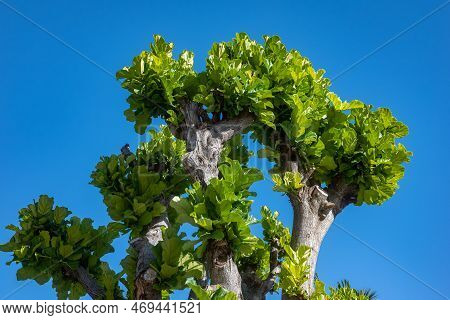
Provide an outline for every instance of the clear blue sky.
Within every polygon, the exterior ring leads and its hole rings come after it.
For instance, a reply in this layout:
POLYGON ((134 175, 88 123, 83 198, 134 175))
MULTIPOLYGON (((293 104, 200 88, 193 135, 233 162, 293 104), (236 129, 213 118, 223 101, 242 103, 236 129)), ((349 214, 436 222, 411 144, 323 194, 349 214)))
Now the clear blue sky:
MULTIPOLYGON (((315 67, 326 69, 328 77, 333 78, 348 67, 429 13, 445 1, 252 1, 196 1, 194 5, 186 1, 41 1, 5 0, 9 5, 65 42, 67 46, 9 8, 0 0, 0 73, 0 142, 1 149, 0 224, 17 223, 17 211, 42 193, 54 196, 57 203, 68 207, 78 216, 94 218, 97 224, 107 224, 108 218, 98 190, 88 184, 90 173, 100 156, 118 152, 126 141, 136 147, 138 138, 122 114, 127 94, 110 74, 129 63, 132 57, 147 48, 153 34, 158 33, 175 43, 176 50, 191 49, 196 55, 196 68, 202 69, 207 51, 213 42, 231 39, 236 32, 246 32, 258 40, 264 34, 279 34, 289 48, 295 48, 311 59, 315 67), (91 63, 68 47, 73 48, 96 63, 91 63)), ((418 279, 450 298, 449 204, 446 184, 450 177, 448 168, 450 131, 449 126, 450 9, 448 5, 366 59, 333 82, 332 89, 345 99, 359 99, 377 106, 389 106, 395 115, 410 127, 410 135, 403 141, 414 154, 397 195, 381 206, 348 207, 336 220, 339 225, 374 249, 370 249, 334 225, 323 242, 317 273, 328 285, 346 277, 356 287, 368 287, 376 290, 380 299, 438 299, 443 297, 416 279, 418 279), (387 260, 397 263, 404 271, 387 260)), ((41 287, 32 282, 17 290, 23 283, 15 280, 16 266, 7 267, 8 254, 0 254, 0 299, 56 298, 50 283, 41 287)), ((286 197, 271 191, 271 181, 257 183, 255 190, 260 194, 253 207, 255 215, 263 203, 280 211, 283 221, 289 225, 292 213, 286 197)), ((126 247, 126 240, 116 241, 117 252, 107 258, 116 269, 126 247)), ((6 242, 12 233, 1 229, 0 242, 6 242)))

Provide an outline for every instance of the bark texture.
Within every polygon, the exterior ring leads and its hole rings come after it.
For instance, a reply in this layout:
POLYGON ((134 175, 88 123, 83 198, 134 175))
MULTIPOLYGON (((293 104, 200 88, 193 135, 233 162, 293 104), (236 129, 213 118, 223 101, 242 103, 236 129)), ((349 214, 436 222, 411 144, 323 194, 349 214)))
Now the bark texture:
POLYGON ((104 289, 100 286, 97 282, 89 273, 85 268, 80 266, 74 271, 68 271, 70 275, 80 283, 84 288, 89 295, 93 300, 97 300, 104 299, 105 295, 104 289))
POLYGON ((355 189, 347 185, 341 181, 336 182, 323 190, 318 184, 307 184, 297 192, 288 194, 291 203, 294 211, 291 246, 295 249, 302 245, 308 246, 311 250, 308 262, 310 269, 309 280, 302 286, 308 296, 314 292, 314 280, 317 261, 320 247, 325 236, 336 217, 346 205, 355 201, 354 195, 355 189))
MULTIPOLYGON (((156 258, 153 253, 152 248, 162 241, 162 228, 166 228, 169 227, 168 215, 164 214, 155 218, 154 218, 148 226, 145 236, 135 239, 130 242, 131 247, 138 252, 138 259, 136 267, 135 288, 134 299, 139 300, 158 300, 162 298, 161 291, 154 288, 154 286, 157 281, 157 272, 150 267, 152 260, 153 262, 156 258)), ((126 157, 133 155, 129 148, 129 144, 125 144, 121 149, 121 153, 126 157)), ((172 198, 166 199, 162 197, 160 200, 163 205, 168 206, 172 198)), ((134 166, 136 161, 132 161, 129 166, 134 166)), ((155 168, 149 168, 149 170, 155 171, 155 168)))
POLYGON ((212 178, 218 177, 218 164, 224 143, 231 139, 234 135, 240 133, 252 123, 253 117, 249 114, 243 114, 230 120, 223 120, 216 123, 211 122, 204 114, 203 110, 195 103, 185 103, 183 110, 185 124, 182 130, 182 137, 186 142, 187 152, 183 159, 183 163, 186 170, 195 180, 200 181, 203 185, 207 185, 212 178))
POLYGON ((241 277, 237 265, 233 259, 233 255, 227 242, 223 240, 218 241, 214 240, 209 242, 206 252, 206 263, 207 275, 210 280, 210 285, 212 286, 219 285, 228 290, 232 291, 237 294, 238 298, 242 300, 241 277))
POLYGON ((151 223, 145 236, 131 241, 130 245, 138 252, 138 259, 136 269, 135 287, 134 298, 137 300, 157 300, 161 299, 161 291, 154 288, 154 285, 157 281, 157 272, 150 267, 151 262, 156 259, 153 253, 152 248, 162 241, 162 228, 170 226, 167 215, 162 215, 162 216, 155 218, 151 223))
POLYGON ((266 294, 272 291, 273 289, 278 275, 281 270, 278 258, 279 249, 277 244, 272 244, 271 248, 269 265, 270 263, 270 271, 268 276, 265 280, 261 280, 256 273, 258 265, 248 265, 244 267, 241 271, 242 279, 242 288, 243 298, 246 300, 266 300, 266 294))
MULTIPOLYGON (((184 104, 182 110, 184 117, 184 124, 181 128, 181 137, 186 143, 187 152, 183 159, 183 164, 186 171, 194 180, 198 181, 204 186, 208 185, 209 181, 213 178, 217 178, 219 174, 218 167, 221 153, 226 142, 232 138, 235 134, 239 134, 253 122, 253 116, 249 114, 242 114, 232 119, 225 119, 219 120, 216 115, 213 119, 210 119, 204 110, 197 103, 189 102, 184 104)), ((207 274, 211 286, 220 285, 228 290, 233 291, 240 298, 242 298, 241 282, 242 280, 235 262, 233 256, 231 249, 226 241, 209 241, 205 255, 207 274)))

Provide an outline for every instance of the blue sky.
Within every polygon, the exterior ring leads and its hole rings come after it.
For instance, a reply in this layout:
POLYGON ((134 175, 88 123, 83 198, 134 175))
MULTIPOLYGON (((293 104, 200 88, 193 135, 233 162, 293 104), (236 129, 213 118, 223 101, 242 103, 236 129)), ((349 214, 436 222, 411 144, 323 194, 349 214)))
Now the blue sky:
MULTIPOLYGON (((316 68, 324 68, 332 79, 385 42, 418 21, 444 2, 440 1, 229 1, 225 2, 151 1, 44 1, 0 0, 0 38, 3 46, 0 52, 0 140, 1 146, 0 225, 17 224, 17 211, 41 194, 53 195, 58 204, 69 207, 77 216, 93 218, 98 225, 109 222, 100 194, 89 182, 89 176, 100 156, 119 152, 121 146, 127 142, 135 147, 139 139, 122 114, 127 94, 111 74, 130 62, 132 57, 148 47, 152 34, 158 33, 174 43, 176 50, 189 49, 196 53, 196 69, 202 69, 207 51, 213 42, 231 39, 236 32, 246 32, 258 40, 265 34, 278 34, 289 48, 295 48, 311 59, 316 68), (63 40, 64 45, 42 29, 63 40), (14 12, 6 3, 25 16, 14 12)), ((376 106, 389 106, 395 115, 410 127, 410 135, 402 141, 414 154, 396 195, 381 206, 348 207, 337 219, 324 241, 318 263, 318 275, 329 285, 345 277, 356 287, 376 289, 379 299, 440 299, 450 296, 450 279, 448 272, 450 262, 449 233, 450 214, 446 184, 450 177, 447 163, 450 156, 449 106, 450 4, 430 16, 333 81, 332 89, 345 99, 359 99, 376 106)), ((56 298, 50 283, 41 287, 34 283, 17 282, 15 276, 16 266, 7 267, 8 255, 3 252, 0 256, 0 299, 56 298)), ((261 204, 280 211, 282 220, 289 226, 292 214, 287 198, 271 191, 271 181, 263 181, 254 186, 259 195, 252 208, 257 216, 261 204)), ((116 269, 126 247, 126 238, 115 242, 118 252, 106 258, 116 269)), ((7 241, 12 233, 1 229, 0 243, 7 241)))

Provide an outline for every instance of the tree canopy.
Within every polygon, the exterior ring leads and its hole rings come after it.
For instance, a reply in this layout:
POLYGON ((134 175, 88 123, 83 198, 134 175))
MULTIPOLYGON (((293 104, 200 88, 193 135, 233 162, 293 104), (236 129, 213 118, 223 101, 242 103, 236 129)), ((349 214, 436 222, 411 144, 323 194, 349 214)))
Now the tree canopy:
POLYGON ((323 69, 315 70, 310 61, 296 50, 288 50, 278 36, 264 36, 262 44, 252 40, 242 32, 229 42, 214 43, 208 54, 205 71, 195 72, 193 52, 183 51, 176 60, 173 56, 173 44, 156 35, 149 49, 134 58, 131 65, 116 72, 123 88, 129 91, 125 116, 139 134, 149 134, 151 141, 140 144, 134 153, 125 145, 120 154, 101 157, 91 176, 91 184, 99 189, 112 222, 105 226, 94 228, 91 219, 69 218, 70 210, 54 205, 53 199, 44 195, 19 212, 19 226, 6 226, 15 234, 0 250, 12 253, 14 262, 22 265, 17 274, 18 280, 33 279, 40 284, 52 281, 60 299, 76 299, 87 293, 94 299, 167 299, 175 290, 191 288, 191 299, 264 299, 267 293, 281 291, 285 299, 368 299, 374 297, 373 292, 353 289, 347 280, 327 289, 314 273, 321 241, 335 218, 348 204, 381 204, 395 193, 411 153, 397 141, 408 133, 407 127, 395 118, 388 108, 375 108, 358 100, 343 101, 329 89, 331 84, 323 69), (262 146, 257 155, 275 163, 271 172, 275 191, 287 194, 293 208, 292 234, 278 219, 279 214, 264 206, 259 220, 251 215, 252 197, 258 196, 249 188, 264 177, 259 169, 249 167, 247 161, 252 155, 240 136, 247 133, 262 146), (121 236, 129 236, 130 246, 121 264, 123 270, 115 272, 102 259, 105 254, 113 252, 112 241, 121 236), (155 118, 161 118, 167 123, 157 131, 147 129, 155 118), (250 225, 260 223, 263 230, 262 238, 251 233, 250 225), (196 230, 188 235, 179 230, 186 223, 196 230))
POLYGON ((403 163, 408 161, 410 153, 397 139, 407 135, 409 129, 395 118, 387 108, 376 109, 358 100, 343 101, 334 93, 329 90, 330 80, 324 77, 324 69, 314 70, 310 61, 295 50, 287 50, 278 36, 265 36, 263 45, 251 40, 245 33, 239 33, 232 41, 214 44, 208 54, 205 72, 194 72, 194 53, 184 50, 177 60, 172 57, 173 44, 165 42, 162 37, 156 35, 149 51, 144 51, 133 59, 132 65, 117 72, 118 79, 123 79, 122 86, 130 92, 128 99, 130 106, 124 113, 128 120, 134 122, 137 133, 143 133, 154 117, 161 117, 169 123, 176 125, 182 122, 182 104, 192 100, 208 113, 213 113, 217 119, 238 117, 243 112, 254 114, 256 128, 253 137, 267 147, 260 154, 279 163, 281 145, 287 140, 300 158, 305 168, 314 167, 316 179, 329 184, 337 174, 358 185, 358 204, 380 204, 391 197, 397 188, 404 171, 403 163))

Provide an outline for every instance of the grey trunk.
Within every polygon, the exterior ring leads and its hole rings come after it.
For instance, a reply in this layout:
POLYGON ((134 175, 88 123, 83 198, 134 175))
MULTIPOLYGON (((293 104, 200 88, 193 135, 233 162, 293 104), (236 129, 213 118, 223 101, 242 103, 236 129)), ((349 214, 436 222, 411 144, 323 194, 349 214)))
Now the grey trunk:
MULTIPOLYGON (((204 110, 197 103, 185 103, 182 110, 185 124, 182 129, 182 137, 186 142, 187 152, 183 159, 184 168, 193 179, 201 182, 203 186, 207 186, 211 179, 216 178, 219 176, 218 165, 225 142, 232 138, 235 134, 239 134, 253 122, 253 117, 249 114, 244 114, 229 120, 222 120, 216 123, 212 123, 204 114, 204 110)), ((241 281, 242 281, 229 244, 225 241, 209 241, 205 254, 207 274, 211 285, 219 285, 226 289, 236 293, 239 298, 242 298, 241 281)))
MULTIPOLYGON (((350 186, 341 181, 336 179, 336 181, 324 190, 319 185, 306 185, 297 192, 291 193, 288 195, 294 211, 291 245, 294 249, 304 245, 311 249, 308 261, 309 269, 309 280, 302 286, 307 296, 311 295, 314 291, 314 281, 318 256, 322 242, 325 236, 336 217, 347 205, 355 201, 355 186, 350 186)), ((303 299, 308 297, 299 297, 303 299)))
POLYGON ((228 243, 223 240, 215 241, 217 240, 213 240, 208 243, 208 246, 206 252, 206 262, 207 274, 210 280, 210 285, 213 286, 219 285, 224 288, 235 293, 239 299, 242 299, 242 293, 241 284, 242 280, 228 243))
MULTIPOLYGON (((304 196, 301 198, 297 195, 289 195, 290 200, 294 209, 294 214, 291 245, 294 249, 296 249, 303 245, 310 248, 310 255, 308 260, 309 270, 309 280, 302 286, 308 296, 312 294, 314 290, 314 280, 317 261, 319 252, 323 239, 334 220, 334 215, 329 208, 324 211, 321 211, 320 202, 313 200, 314 198, 304 196)), ((324 191, 312 191, 312 193, 322 192, 324 191)))
POLYGON ((154 286, 157 281, 157 272, 150 267, 151 263, 156 259, 153 253, 152 248, 162 241, 162 228, 170 225, 166 214, 154 219, 149 226, 146 235, 143 237, 135 239, 129 244, 138 252, 138 260, 136 268, 135 288, 134 299, 139 300, 159 300, 162 298, 160 290, 154 288, 154 286))
POLYGON ((91 298, 95 300, 100 300, 105 298, 105 294, 104 290, 97 282, 89 273, 85 268, 80 266, 74 271, 68 269, 68 273, 80 283, 86 291, 91 298))

